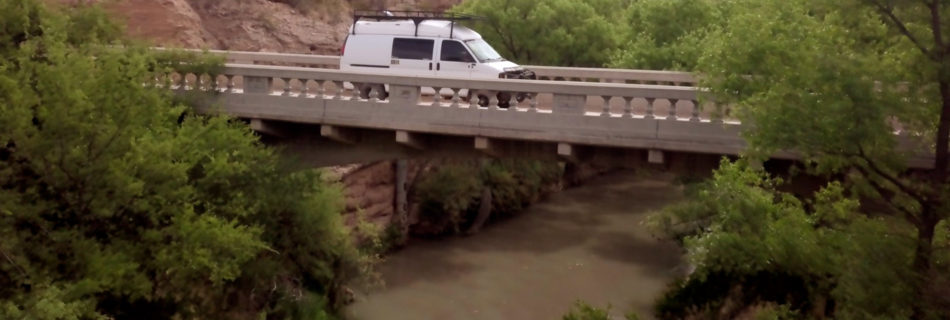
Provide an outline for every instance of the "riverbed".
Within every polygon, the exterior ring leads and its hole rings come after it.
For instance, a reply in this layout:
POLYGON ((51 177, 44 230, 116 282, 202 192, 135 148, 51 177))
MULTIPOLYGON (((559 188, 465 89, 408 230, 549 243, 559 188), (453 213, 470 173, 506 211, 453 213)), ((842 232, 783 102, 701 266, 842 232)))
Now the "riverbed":
POLYGON ((378 269, 386 285, 358 293, 356 302, 347 309, 350 318, 358 320, 441 319, 559 319, 578 298, 598 307, 613 306, 611 314, 620 319, 622 314, 633 311, 643 319, 652 319, 652 305, 680 269, 680 252, 676 244, 654 240, 641 223, 648 213, 682 200, 681 191, 665 176, 622 172, 609 174, 553 195, 511 219, 486 226, 477 235, 437 240, 412 240, 407 247, 388 256, 378 269))

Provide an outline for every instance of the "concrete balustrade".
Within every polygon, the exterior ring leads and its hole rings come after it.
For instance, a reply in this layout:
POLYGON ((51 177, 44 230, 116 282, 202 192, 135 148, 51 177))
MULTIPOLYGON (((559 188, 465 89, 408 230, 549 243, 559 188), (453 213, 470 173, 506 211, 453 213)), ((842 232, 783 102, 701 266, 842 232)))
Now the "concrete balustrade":
MULTIPOLYGON (((199 95, 199 112, 222 111, 237 117, 251 120, 252 125, 271 135, 285 135, 279 124, 283 122, 320 125, 320 135, 342 143, 356 144, 360 142, 360 130, 392 131, 394 142, 411 149, 439 148, 447 146, 433 141, 437 137, 470 137, 474 148, 493 157, 528 149, 510 148, 500 152, 510 142, 526 142, 533 143, 563 159, 582 159, 581 150, 600 148, 605 150, 632 149, 649 151, 650 161, 665 159, 663 152, 738 155, 745 149, 745 141, 740 137, 741 123, 708 117, 698 107, 697 96, 701 91, 695 87, 582 82, 555 82, 539 80, 478 80, 454 78, 405 77, 346 72, 328 69, 260 65, 228 64, 219 75, 161 74, 153 78, 155 85, 183 92, 206 92, 211 94, 199 95), (512 94, 505 109, 493 94, 484 107, 465 93, 526 92, 527 98, 519 102, 512 94), (360 84, 388 88, 388 98, 376 89, 362 92, 348 88, 359 88, 360 84), (451 93, 429 97, 421 94, 423 90, 451 93)), ((917 168, 932 167, 932 159, 927 150, 901 143, 921 152, 910 159, 910 166, 917 168)), ((774 156, 778 158, 798 158, 794 153, 782 152, 774 156)))
MULTIPOLYGON (((418 148, 426 144, 418 135, 431 134, 583 145, 664 150, 672 147, 680 151, 736 155, 745 145, 738 133, 739 125, 700 117, 697 107, 697 90, 691 87, 623 84, 615 83, 554 82, 537 80, 480 80, 424 77, 403 77, 343 72, 338 70, 277 66, 228 64, 220 75, 160 75, 156 83, 177 90, 210 92, 202 111, 210 112, 213 105, 228 113, 241 118, 316 124, 341 128, 360 128, 401 132, 402 143, 418 148), (508 92, 529 94, 527 98, 519 102, 512 94, 508 108, 502 107, 494 94, 486 106, 480 106, 475 99, 469 99, 463 92, 482 93, 508 92), (358 90, 346 90, 347 84, 357 88, 359 84, 375 84, 387 86, 389 95, 383 100, 375 89, 362 96, 358 90), (637 102, 650 106, 662 102, 670 106, 668 114, 654 114, 652 108, 633 108, 637 102), (452 95, 428 97, 420 94, 426 88, 436 92, 446 88, 452 95), (589 100, 603 100, 603 106, 597 113, 586 109, 589 100), (691 108, 689 117, 676 117, 678 108, 691 108), (611 110, 610 101, 623 103, 621 110, 611 110), (551 103, 542 101, 545 96, 551 103)), ((345 141, 359 141, 350 137, 345 141)))

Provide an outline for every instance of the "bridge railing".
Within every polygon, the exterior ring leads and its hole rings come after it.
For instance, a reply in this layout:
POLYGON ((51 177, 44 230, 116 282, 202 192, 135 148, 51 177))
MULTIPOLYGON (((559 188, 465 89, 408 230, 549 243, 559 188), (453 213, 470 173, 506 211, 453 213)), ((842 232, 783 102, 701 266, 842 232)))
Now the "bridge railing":
MULTIPOLYGON (((596 82, 659 85, 684 86, 695 86, 697 82, 692 74, 685 72, 650 70, 599 68, 584 68, 528 65, 524 67, 535 72, 539 80, 596 82)), ((331 55, 293 54, 285 53, 209 50, 210 53, 226 56, 230 63, 278 65, 338 69, 340 64, 340 57, 331 55)), ((199 50, 184 49, 190 51, 197 51, 199 50)))
POLYGON ((355 100, 382 103, 399 103, 471 109, 487 109, 511 112, 535 112, 593 116, 715 122, 723 122, 716 112, 703 112, 698 101, 698 88, 682 86, 644 85, 617 83, 557 82, 537 80, 478 80, 454 78, 388 76, 326 69, 263 65, 227 64, 221 75, 165 74, 156 76, 155 83, 178 90, 200 90, 234 94, 261 94, 287 96, 309 99, 355 100), (378 89, 364 91, 347 89, 368 86, 379 88, 388 87, 389 97, 383 97, 378 89), (510 92, 507 105, 495 97, 497 92, 510 92), (482 94, 492 97, 482 106, 473 97, 482 94), (446 95, 422 96, 421 91, 451 93, 446 95))

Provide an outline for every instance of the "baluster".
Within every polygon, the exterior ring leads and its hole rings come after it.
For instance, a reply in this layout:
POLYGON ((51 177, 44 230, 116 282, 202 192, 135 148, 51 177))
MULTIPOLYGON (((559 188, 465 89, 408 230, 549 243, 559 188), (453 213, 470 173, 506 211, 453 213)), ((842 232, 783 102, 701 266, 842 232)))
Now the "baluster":
POLYGON ((497 99, 497 95, 491 95, 489 98, 488 108, 491 109, 498 110, 502 110, 502 109, 499 105, 499 100, 497 99))
POLYGON ((291 91, 291 85, 290 78, 280 78, 284 83, 284 87, 282 92, 281 95, 284 96, 289 96, 291 91))
POLYGON ((654 106, 655 98, 645 98, 647 102, 646 112, 645 117, 645 119, 653 119, 655 118, 654 111, 654 106))
POLYGON ((530 99, 529 102, 529 108, 528 112, 536 113, 538 111, 537 108, 537 98, 538 94, 533 94, 528 97, 530 99))
POLYGON ((211 90, 216 93, 220 91, 217 90, 219 89, 218 82, 218 75, 211 75, 212 82, 211 83, 211 90))
POLYGON ((699 102, 696 100, 690 100, 693 104, 692 114, 689 121, 696 122, 700 121, 699 112, 700 114, 700 109, 699 102))
POLYGON ((474 111, 479 109, 479 100, 480 100, 474 89, 468 89, 469 93, 469 109, 474 111))
POLYGON ((633 97, 623 97, 624 103, 624 109, 622 117, 627 118, 631 118, 633 117, 632 110, 632 105, 633 97))
POLYGON ((727 113, 727 109, 723 108, 716 107, 714 112, 712 114, 712 122, 720 124, 722 124, 727 113))
MULTIPOLYGON (((350 82, 353 87, 353 88, 351 92, 351 100, 361 100, 362 90, 364 88, 360 88, 357 83, 351 82, 350 82)), ((369 86, 367 86, 368 91, 369 90, 369 86)))
POLYGON ((369 95, 369 101, 374 102, 379 102, 379 91, 371 87, 371 88, 367 89, 370 90, 369 95))
POLYGON ((314 80, 315 83, 317 87, 316 93, 315 94, 317 99, 325 99, 325 95, 326 91, 324 87, 325 82, 321 80, 314 80))
POLYGON ((453 91, 452 102, 451 107, 454 108, 458 108, 459 106, 459 102, 461 99, 459 93, 461 89, 452 88, 451 90, 453 91))
POLYGON ((670 103, 669 114, 667 120, 677 120, 676 109, 676 105, 679 100, 677 99, 669 99, 670 103))
POLYGON ((441 106, 442 98, 441 91, 440 93, 441 87, 433 87, 433 88, 435 92, 433 96, 433 101, 431 105, 431 106, 436 107, 441 106))
POLYGON ((345 89, 343 85, 343 81, 333 81, 334 84, 336 88, 336 91, 334 96, 333 99, 338 100, 342 100, 343 98, 344 91, 345 89))
POLYGON ((308 97, 308 80, 306 79, 297 79, 301 84, 300 95, 297 97, 306 98, 308 97))
POLYGON ((518 104, 517 97, 517 93, 513 92, 509 94, 508 99, 509 111, 517 111, 518 104))
POLYGON ((602 113, 599 115, 602 117, 609 117, 610 115, 610 102, 611 96, 601 96, 603 100, 602 113))
POLYGON ((227 84, 226 85, 226 92, 229 93, 233 93, 235 85, 234 84, 234 76, 232 75, 226 75, 227 84))

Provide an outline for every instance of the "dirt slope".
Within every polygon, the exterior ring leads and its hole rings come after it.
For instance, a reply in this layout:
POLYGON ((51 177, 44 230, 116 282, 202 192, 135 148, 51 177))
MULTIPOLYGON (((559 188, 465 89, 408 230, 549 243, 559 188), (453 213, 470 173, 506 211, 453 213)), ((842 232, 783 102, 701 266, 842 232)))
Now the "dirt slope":
MULTIPOLYGON (((444 10, 462 0, 331 0, 317 1, 304 12, 277 0, 116 0, 105 2, 107 8, 126 23, 128 32, 132 36, 162 46, 250 51, 328 54, 337 54, 351 21, 350 14, 354 8, 384 8, 394 10, 444 10)), ((58 0, 65 3, 86 2, 90 0, 58 0)))

